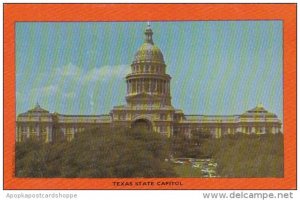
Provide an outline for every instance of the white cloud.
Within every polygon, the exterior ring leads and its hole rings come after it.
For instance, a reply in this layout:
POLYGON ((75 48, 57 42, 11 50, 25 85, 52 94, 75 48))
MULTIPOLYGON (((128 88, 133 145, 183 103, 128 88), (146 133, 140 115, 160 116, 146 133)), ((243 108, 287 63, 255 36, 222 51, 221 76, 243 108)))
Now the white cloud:
POLYGON ((73 63, 69 63, 69 64, 63 66, 59 68, 55 68, 55 74, 59 76, 70 76, 72 77, 80 75, 83 73, 83 70, 77 66, 72 64, 73 63))
POLYGON ((58 90, 58 85, 52 85, 48 86, 41 88, 41 92, 48 94, 55 94, 58 90))
MULTIPOLYGON (((71 100, 75 98, 79 93, 90 88, 94 88, 95 83, 105 86, 100 82, 105 82, 112 79, 116 79, 120 80, 124 78, 126 74, 130 73, 130 65, 103 66, 95 68, 89 70, 85 70, 71 63, 70 63, 59 68, 54 68, 50 76, 56 78, 51 78, 39 87, 32 88, 28 94, 30 96, 38 96, 39 98, 46 97, 62 97, 66 100, 71 100), (68 87, 75 83, 77 87, 68 87), (62 86, 62 82, 58 80, 65 80, 62 86)), ((91 95, 89 103, 92 108, 95 103, 91 95)), ((22 92, 18 91, 17 95, 19 99, 23 94, 22 92)), ((43 72, 38 76, 45 75, 46 72, 43 72)))
POLYGON ((68 64, 63 66, 55 69, 55 76, 60 77, 68 78, 68 80, 73 80, 77 82, 82 82, 83 84, 87 84, 91 82, 99 82, 108 80, 112 78, 122 78, 126 76, 126 74, 130 73, 130 66, 125 64, 121 65, 110 66, 106 65, 107 66, 96 67, 89 70, 84 70, 81 68, 71 63, 68 64))
POLYGON ((94 68, 89 71, 85 74, 84 73, 83 83, 87 84, 86 83, 98 81, 104 81, 108 80, 112 78, 121 78, 125 77, 126 74, 130 73, 130 67, 127 65, 118 65, 116 66, 103 66, 98 68, 94 68))
MULTIPOLYGON (((60 90, 58 86, 59 85, 51 85, 47 86, 43 86, 38 88, 32 88, 29 93, 29 96, 40 96, 47 97, 57 95, 60 90)), ((22 93, 18 92, 18 95, 23 95, 22 93)))
POLYGON ((66 92, 68 93, 64 93, 63 97, 64 95, 64 97, 73 99, 75 96, 75 92, 66 92))

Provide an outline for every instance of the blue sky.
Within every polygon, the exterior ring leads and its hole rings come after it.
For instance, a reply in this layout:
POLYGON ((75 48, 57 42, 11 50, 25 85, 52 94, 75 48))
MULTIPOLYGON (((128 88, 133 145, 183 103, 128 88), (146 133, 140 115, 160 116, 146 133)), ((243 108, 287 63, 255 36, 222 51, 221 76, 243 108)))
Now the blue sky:
MULTIPOLYGON (((275 113, 282 119, 282 21, 194 21, 192 22, 152 22, 151 26, 154 33, 153 38, 156 45, 162 50, 167 67, 167 73, 172 76, 171 87, 172 103, 175 108, 182 109, 185 114, 240 114, 252 108, 261 103, 271 112, 275 113)), ((113 106, 125 104, 126 87, 125 80, 125 75, 130 72, 130 65, 136 52, 143 42, 146 22, 124 22, 72 23, 54 23, 16 23, 16 91, 17 113, 25 112, 33 107, 37 101, 44 108, 52 112, 68 114, 108 114, 113 106)))

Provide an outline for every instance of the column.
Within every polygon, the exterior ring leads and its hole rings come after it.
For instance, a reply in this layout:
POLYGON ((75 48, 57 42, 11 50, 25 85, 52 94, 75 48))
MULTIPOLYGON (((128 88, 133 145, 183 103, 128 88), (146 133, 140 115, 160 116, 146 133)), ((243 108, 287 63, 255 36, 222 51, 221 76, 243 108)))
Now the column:
POLYGON ((46 127, 46 140, 42 142, 46 142, 46 143, 50 141, 49 138, 50 132, 48 124, 46 127))
POLYGON ((272 133, 275 134, 275 127, 272 127, 272 133))
POLYGON ((66 128, 64 127, 62 128, 64 139, 66 136, 66 128))
POLYGON ((168 87, 169 87, 168 84, 169 86, 169 82, 167 80, 166 82, 166 93, 168 96, 169 92, 168 87))
POLYGON ((52 131, 52 126, 46 127, 48 128, 47 132, 48 131, 47 137, 48 135, 48 141, 51 142, 53 141, 53 131, 52 133, 53 129, 52 131))
POLYGON ((30 128, 31 127, 27 126, 27 138, 30 138, 30 128))
POLYGON ((133 93, 133 80, 131 80, 130 83, 130 93, 133 93))
POLYGON ((75 135, 75 129, 73 124, 73 127, 71 129, 72 137, 72 141, 74 139, 75 135))
POLYGON ((41 137, 40 136, 40 125, 38 124, 36 128, 37 132, 37 138, 41 137))
POLYGON ((134 80, 132 80, 132 93, 136 93, 136 81, 134 80))
POLYGON ((149 90, 149 86, 148 88, 149 85, 149 83, 148 79, 145 79, 145 87, 144 85, 146 94, 149 90))
POLYGON ((137 91, 137 84, 136 80, 133 80, 134 88, 133 89, 133 93, 136 93, 137 91))
POLYGON ((223 136, 222 129, 224 128, 220 127, 219 126, 218 137, 219 138, 221 138, 223 136))
POLYGON ((129 92, 131 95, 133 91, 132 88, 133 90, 132 86, 132 82, 134 81, 130 80, 129 83, 129 92))
POLYGON ((136 93, 137 89, 137 85, 136 80, 132 80, 132 93, 136 93))
POLYGON ((166 95, 168 93, 167 90, 168 92, 167 87, 167 81, 165 81, 165 91, 166 95))
POLYGON ((246 133, 245 127, 242 127, 242 132, 245 133, 246 133))

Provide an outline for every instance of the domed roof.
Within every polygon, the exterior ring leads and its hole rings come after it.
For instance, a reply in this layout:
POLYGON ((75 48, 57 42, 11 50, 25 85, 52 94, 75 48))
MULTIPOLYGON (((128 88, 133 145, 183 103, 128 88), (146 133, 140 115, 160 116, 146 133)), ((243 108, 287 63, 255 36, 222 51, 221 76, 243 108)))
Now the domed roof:
POLYGON ((153 42, 152 37, 153 33, 151 29, 149 23, 148 26, 145 31, 145 41, 136 53, 134 57, 134 59, 133 63, 148 62, 153 62, 160 63, 164 64, 164 60, 163 55, 161 51, 153 42))
POLYGON ((268 111, 264 108, 262 104, 259 104, 259 105, 252 109, 247 111, 243 114, 241 115, 242 117, 245 116, 262 116, 275 117, 273 118, 278 117, 275 114, 268 111))
POLYGON ((31 109, 24 113, 19 114, 18 116, 22 117, 31 116, 41 116, 39 115, 47 116, 51 116, 51 113, 47 110, 44 109, 37 103, 35 107, 32 109, 31 109))
POLYGON ((160 49, 155 45, 148 43, 144 43, 140 48, 135 55, 133 63, 134 62, 157 62, 164 63, 164 60, 163 55, 160 49))
POLYGON ((27 112, 32 113, 48 113, 50 112, 42 108, 41 107, 37 102, 36 105, 33 109, 32 109, 27 112))
POLYGON ((268 113, 268 111, 264 108, 262 104, 257 105, 255 108, 252 109, 247 111, 249 113, 268 113))

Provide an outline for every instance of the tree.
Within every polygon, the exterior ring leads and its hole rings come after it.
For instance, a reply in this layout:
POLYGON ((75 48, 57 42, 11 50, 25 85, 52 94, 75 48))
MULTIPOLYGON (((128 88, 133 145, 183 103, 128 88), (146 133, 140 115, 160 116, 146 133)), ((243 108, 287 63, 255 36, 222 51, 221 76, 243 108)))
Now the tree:
POLYGON ((197 130, 192 130, 191 133, 191 139, 193 144, 198 146, 204 141, 211 138, 211 134, 209 130, 205 129, 195 129, 197 130))
POLYGON ((97 128, 84 131, 76 135, 75 139, 71 142, 60 142, 52 144, 43 144, 35 143, 29 147, 27 143, 18 144, 16 155, 17 176, 28 177, 115 177, 119 178, 134 177, 172 177, 176 176, 171 163, 164 161, 169 157, 168 144, 166 138, 157 133, 144 130, 132 129, 122 129, 118 128, 112 129, 105 129, 97 128))

